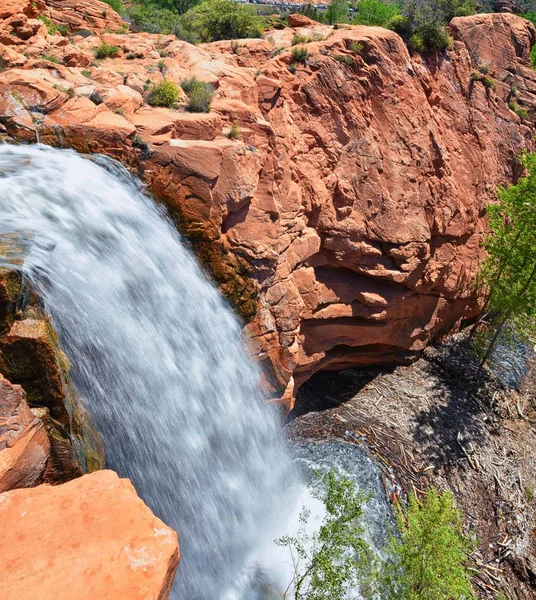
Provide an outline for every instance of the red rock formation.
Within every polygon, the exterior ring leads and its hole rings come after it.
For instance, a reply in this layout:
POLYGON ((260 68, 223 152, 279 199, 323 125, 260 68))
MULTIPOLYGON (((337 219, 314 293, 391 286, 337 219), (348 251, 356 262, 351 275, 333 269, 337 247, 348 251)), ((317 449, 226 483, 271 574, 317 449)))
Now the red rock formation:
POLYGON ((193 46, 169 36, 99 33, 99 37, 73 37, 72 55, 65 57, 66 44, 40 32, 19 46, 30 57, 17 69, 18 53, 0 78, 0 125, 7 139, 35 141, 38 128, 40 141, 88 152, 103 152, 139 169, 157 197, 179 215, 181 223, 202 261, 249 322, 246 329, 254 353, 265 368, 267 389, 274 398, 283 397, 290 405, 296 386, 320 369, 412 359, 431 341, 477 313, 479 304, 472 288, 479 261, 485 205, 494 199, 496 185, 519 175, 518 153, 533 146, 533 124, 507 107, 517 88, 515 101, 535 115, 536 73, 529 67, 529 51, 536 38, 533 25, 517 16, 502 14, 455 19, 452 24, 453 46, 442 56, 410 56, 399 36, 382 28, 348 27, 339 30, 306 22, 301 28, 267 32, 264 39, 193 46), (162 80, 158 64, 165 51, 166 79, 178 81, 191 75, 212 83, 218 90, 210 115, 193 116, 184 112, 184 98, 176 110, 143 106, 146 83, 162 80), (88 79, 80 69, 100 40, 119 46, 118 56, 90 66, 88 79), (293 34, 309 35, 307 64, 288 72, 293 34), (487 65, 495 85, 488 88, 470 74, 487 65), (45 51, 66 64, 51 64, 38 58, 45 51), (233 122, 240 126, 239 140, 226 137, 233 122), (97 106, 88 98, 95 91, 105 100, 97 106))
POLYGON ((13 385, 0 374, 0 493, 16 488, 36 486, 42 480, 50 452, 50 445, 46 431, 41 421, 33 415, 26 401, 26 396, 20 385, 13 385))
POLYGON ((177 535, 152 513, 137 495, 129 479, 120 479, 113 471, 99 471, 58 486, 43 485, 33 489, 11 491, 0 495, 0 521, 3 525, 0 540, 0 575, 2 600, 94 600, 98 599, 121 600, 147 599, 164 600, 168 597, 179 559, 177 535))

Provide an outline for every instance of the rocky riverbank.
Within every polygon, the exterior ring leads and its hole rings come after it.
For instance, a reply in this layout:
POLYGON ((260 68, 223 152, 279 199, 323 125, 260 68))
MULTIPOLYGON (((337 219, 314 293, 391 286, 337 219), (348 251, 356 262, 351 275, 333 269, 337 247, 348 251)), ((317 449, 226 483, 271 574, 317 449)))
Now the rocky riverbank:
POLYGON ((394 503, 410 490, 420 491, 431 485, 451 490, 465 517, 466 530, 477 535, 479 549, 473 554, 474 584, 481 598, 496 598, 502 592, 509 598, 532 600, 536 591, 536 455, 536 397, 534 391, 534 358, 528 362, 529 369, 519 390, 508 388, 490 371, 480 372, 465 333, 451 338, 441 345, 429 347, 422 358, 412 365, 386 369, 347 370, 340 373, 319 373, 302 387, 296 406, 296 416, 289 428, 290 439, 307 440, 339 440, 366 447, 384 473, 384 484, 394 503))

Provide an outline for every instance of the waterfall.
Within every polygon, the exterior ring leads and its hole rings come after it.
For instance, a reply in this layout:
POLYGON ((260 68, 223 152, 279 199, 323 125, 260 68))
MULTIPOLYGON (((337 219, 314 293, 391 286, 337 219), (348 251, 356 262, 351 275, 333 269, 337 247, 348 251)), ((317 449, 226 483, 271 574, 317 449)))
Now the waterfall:
POLYGON ((140 495, 160 518, 179 532, 182 559, 173 593, 180 600, 258 599, 251 586, 241 594, 232 591, 245 566, 272 534, 274 522, 289 503, 289 486, 297 478, 285 450, 276 413, 262 400, 258 385, 258 373, 244 351, 239 323, 199 267, 162 209, 145 194, 140 184, 115 162, 102 158, 85 159, 72 151, 56 150, 42 145, 18 147, 0 146, 0 235, 18 236, 24 249, 22 270, 38 289, 57 330, 62 347, 72 364, 72 377, 78 393, 104 437, 108 466, 132 479, 140 495))

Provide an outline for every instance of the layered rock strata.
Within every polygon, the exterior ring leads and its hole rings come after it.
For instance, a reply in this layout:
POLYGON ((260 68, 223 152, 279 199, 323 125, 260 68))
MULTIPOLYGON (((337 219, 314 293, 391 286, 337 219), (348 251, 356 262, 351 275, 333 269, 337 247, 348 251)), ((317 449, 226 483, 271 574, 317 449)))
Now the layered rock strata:
MULTIPOLYGON (((332 28, 307 21, 291 21, 301 26, 266 33, 264 39, 192 45, 170 36, 106 32, 95 22, 90 36, 49 34, 41 28, 28 38, 7 44, 15 29, 1 40, 6 70, 0 74, 0 133, 6 140, 39 141, 84 152, 104 152, 139 171, 157 198, 165 202, 207 267, 247 322, 252 351, 264 368, 267 395, 291 405, 296 388, 317 370, 413 360, 428 343, 479 312, 474 282, 480 258, 486 204, 494 200, 496 187, 520 175, 519 152, 533 148, 536 74, 530 67, 529 52, 536 39, 533 25, 511 14, 490 14, 456 19, 451 23, 452 46, 444 55, 411 56, 400 37, 386 29, 363 27, 332 28), (217 92, 210 114, 189 114, 184 93, 176 109, 152 107, 147 104, 147 89, 164 78, 177 82, 193 76, 213 84, 217 92), (293 63, 292 43, 295 33, 308 37, 306 63, 293 63), (92 50, 103 41, 118 47, 116 56, 96 62, 92 50), (233 124, 238 124, 239 137, 228 135, 233 124)), ((64 3, 56 0, 42 9, 54 19, 64 3)))

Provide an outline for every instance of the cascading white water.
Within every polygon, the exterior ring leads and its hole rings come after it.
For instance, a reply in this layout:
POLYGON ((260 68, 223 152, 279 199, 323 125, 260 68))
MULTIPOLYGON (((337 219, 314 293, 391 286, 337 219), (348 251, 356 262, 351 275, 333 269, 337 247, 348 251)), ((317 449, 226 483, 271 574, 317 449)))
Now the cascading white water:
MULTIPOLYGON (((257 373, 242 349, 239 324, 209 281, 205 278, 163 212, 119 165, 99 158, 100 165, 69 151, 61 151, 43 146, 15 147, 0 145, 0 233, 16 234, 25 246, 23 270, 38 287, 55 324, 63 348, 73 364, 72 377, 82 401, 89 410, 105 440, 108 465, 132 479, 141 496, 163 520, 178 530, 183 558, 173 593, 182 600, 217 600, 240 596, 232 591, 240 571, 273 530, 268 516, 278 514, 276 503, 285 497, 285 490, 295 477, 281 438, 277 418, 259 394, 257 373)), ((258 594, 247 584, 241 598, 257 600, 258 594)))

